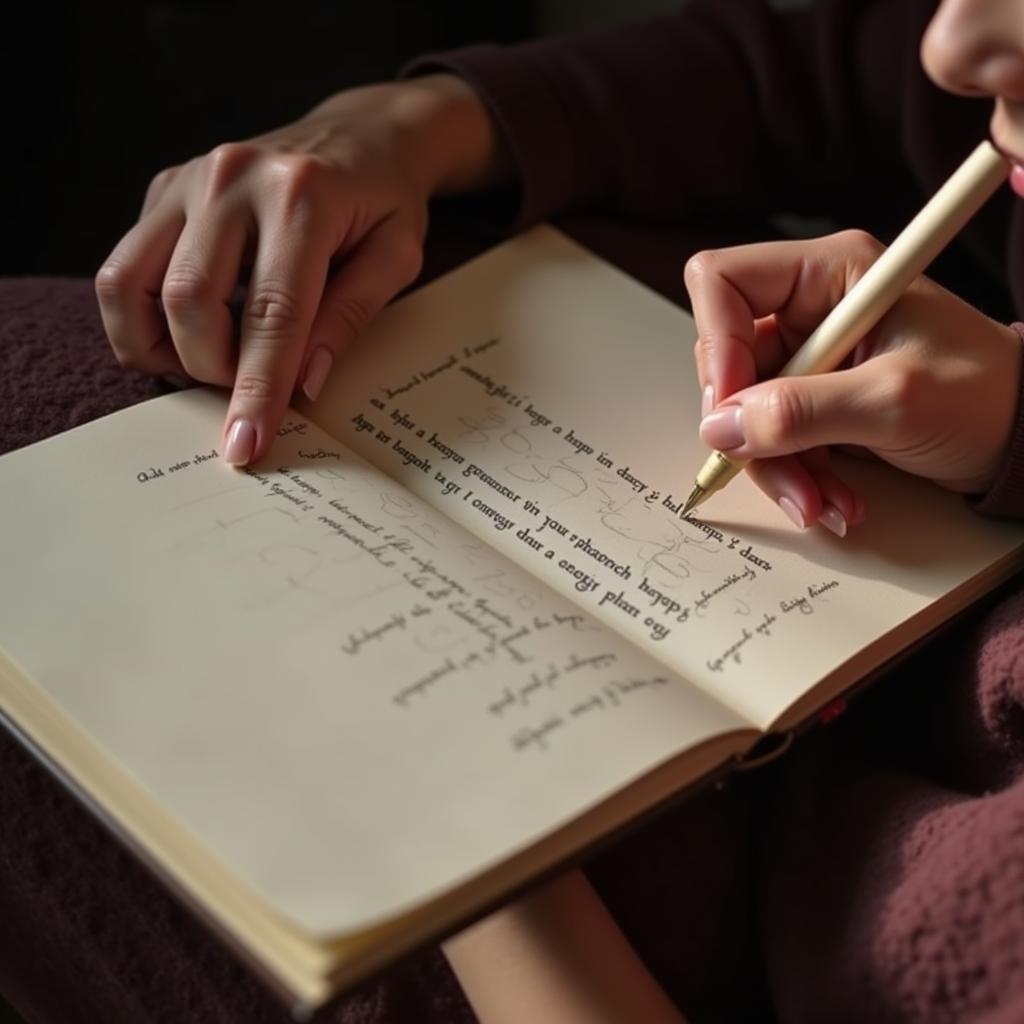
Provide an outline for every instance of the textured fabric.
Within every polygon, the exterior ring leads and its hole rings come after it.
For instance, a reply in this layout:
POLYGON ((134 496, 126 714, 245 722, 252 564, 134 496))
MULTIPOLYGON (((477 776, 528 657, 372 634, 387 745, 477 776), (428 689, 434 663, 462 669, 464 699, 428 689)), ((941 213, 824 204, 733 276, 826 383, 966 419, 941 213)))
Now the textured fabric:
POLYGON ((764 839, 759 914, 765 963, 780 1018, 788 1022, 844 1021, 1005 1022, 1024 1020, 1024 638, 1024 594, 1017 590, 947 634, 863 699, 842 728, 807 737, 784 766, 785 774, 764 839))

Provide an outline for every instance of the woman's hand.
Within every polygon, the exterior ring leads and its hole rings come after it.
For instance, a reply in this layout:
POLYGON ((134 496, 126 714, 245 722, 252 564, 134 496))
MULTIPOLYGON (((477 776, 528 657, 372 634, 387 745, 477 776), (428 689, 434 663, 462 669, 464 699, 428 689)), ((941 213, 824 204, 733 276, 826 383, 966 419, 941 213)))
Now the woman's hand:
POLYGON ((846 368, 820 375, 770 379, 880 254, 882 246, 863 232, 848 231, 816 240, 768 243, 700 253, 688 262, 685 274, 699 334, 695 355, 703 394, 702 440, 709 446, 754 462, 749 468, 756 483, 801 527, 819 521, 841 535, 864 517, 864 501, 830 469, 826 445, 860 446, 895 466, 962 493, 984 492, 993 482, 1011 437, 1020 390, 1021 340, 1014 330, 995 322, 929 280, 920 278, 859 344, 846 368))
POLYGON ((295 123, 247 142, 223 144, 204 156, 158 174, 149 187, 139 221, 118 244, 98 273, 95 282, 103 320, 115 354, 123 365, 160 375, 183 376, 233 389, 224 432, 226 462, 242 465, 259 458, 269 448, 294 389, 315 398, 337 355, 380 308, 419 274, 430 196, 495 184, 509 173, 507 159, 488 113, 471 89, 455 76, 435 75, 400 83, 365 87, 337 94, 295 123), (246 267, 251 267, 241 322, 235 324, 228 304, 246 267))

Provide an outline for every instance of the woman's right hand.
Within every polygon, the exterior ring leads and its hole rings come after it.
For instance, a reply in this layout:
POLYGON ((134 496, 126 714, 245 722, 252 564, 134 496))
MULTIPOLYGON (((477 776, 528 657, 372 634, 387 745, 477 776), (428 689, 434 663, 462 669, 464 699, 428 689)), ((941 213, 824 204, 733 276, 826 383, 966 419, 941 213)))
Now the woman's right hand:
POLYGON ((858 345, 845 370, 801 377, 773 376, 882 252, 882 245, 862 232, 848 231, 815 240, 764 243, 701 253, 688 262, 685 275, 699 334, 695 355, 705 403, 700 436, 711 447, 754 462, 748 468, 755 482, 800 526, 821 522, 841 535, 865 516, 864 502, 829 466, 827 446, 855 445, 904 470, 961 493, 982 493, 993 484, 1011 439, 1021 387, 1021 339, 1014 329, 998 324, 927 278, 919 278, 858 345))
POLYGON ((149 187, 139 221, 116 246, 96 276, 96 290, 109 340, 121 364, 158 375, 185 377, 233 389, 222 438, 225 461, 242 466, 263 456, 275 435, 294 389, 315 397, 338 354, 381 307, 419 274, 429 197, 497 184, 510 174, 509 160, 488 112, 470 87, 452 75, 433 75, 401 83, 362 87, 337 94, 293 124, 245 142, 223 144, 208 154, 158 174, 149 187), (250 267, 241 322, 235 324, 228 302, 250 267))

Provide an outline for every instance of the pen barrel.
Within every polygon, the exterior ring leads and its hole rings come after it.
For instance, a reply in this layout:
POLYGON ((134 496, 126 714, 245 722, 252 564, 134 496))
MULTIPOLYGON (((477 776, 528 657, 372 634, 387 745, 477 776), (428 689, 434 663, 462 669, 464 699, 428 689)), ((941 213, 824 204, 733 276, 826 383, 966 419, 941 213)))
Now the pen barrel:
POLYGON ((1008 161, 986 140, 970 155, 828 315, 783 368, 779 376, 796 376, 833 370, 897 301, 901 295, 1006 179, 1010 168, 1008 161))
POLYGON ((708 495, 721 489, 745 468, 750 460, 733 459, 718 451, 713 451, 699 471, 695 480, 696 485, 708 495))

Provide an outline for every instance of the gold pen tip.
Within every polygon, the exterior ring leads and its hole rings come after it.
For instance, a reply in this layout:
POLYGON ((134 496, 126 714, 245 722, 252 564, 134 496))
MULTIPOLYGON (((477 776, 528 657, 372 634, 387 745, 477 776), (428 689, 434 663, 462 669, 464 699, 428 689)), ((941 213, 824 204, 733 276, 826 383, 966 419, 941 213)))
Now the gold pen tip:
POLYGON ((707 494, 706 490, 698 485, 695 485, 685 503, 682 512, 683 517, 687 516, 690 512, 699 506, 707 494))

